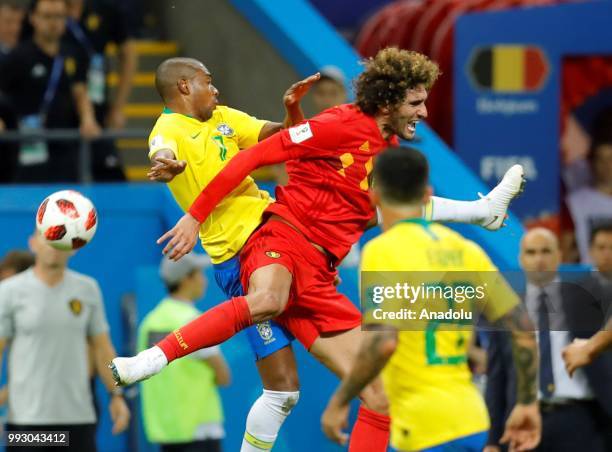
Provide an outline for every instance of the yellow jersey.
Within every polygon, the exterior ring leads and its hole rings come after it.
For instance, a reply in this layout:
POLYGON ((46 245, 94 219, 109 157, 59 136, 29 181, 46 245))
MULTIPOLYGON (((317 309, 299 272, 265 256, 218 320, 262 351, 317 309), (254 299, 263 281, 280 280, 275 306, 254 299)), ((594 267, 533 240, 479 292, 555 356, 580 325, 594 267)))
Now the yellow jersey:
MULTIPOLYGON (((467 364, 467 353, 473 330, 470 322, 454 325, 452 320, 445 325, 439 320, 426 321, 425 326, 418 330, 399 332, 397 349, 382 372, 383 383, 390 403, 391 427, 391 444, 399 451, 415 451, 445 443, 455 439, 488 430, 490 425, 486 405, 478 390, 471 380, 471 373, 467 364)), ((419 219, 409 219, 398 223, 387 231, 365 245, 362 256, 362 272, 411 272, 422 284, 429 274, 434 281, 442 273, 446 281, 457 276, 462 283, 473 274, 474 281, 466 281, 476 286, 483 284, 479 276, 486 272, 497 272, 496 268, 479 246, 446 227, 419 219)), ((518 297, 503 278, 495 277, 496 284, 485 293, 492 300, 484 305, 483 313, 491 321, 498 319, 520 302, 518 297)), ((368 311, 365 318, 367 323, 377 323, 368 311)), ((394 324, 388 321, 379 323, 394 324)))
MULTIPOLYGON (((214 110, 211 118, 204 123, 192 117, 176 113, 166 108, 157 120, 149 138, 149 158, 162 149, 169 149, 173 151, 177 159, 187 161, 187 166, 184 172, 173 179, 168 185, 173 196, 183 211, 187 211, 200 193, 239 151, 256 144, 261 130, 266 121, 259 120, 242 112, 221 105, 214 110)), ((200 241, 214 263, 219 263, 229 259, 238 253, 248 238, 261 222, 262 214, 272 200, 266 191, 259 190, 253 179, 249 176, 218 205, 200 228, 200 241)))

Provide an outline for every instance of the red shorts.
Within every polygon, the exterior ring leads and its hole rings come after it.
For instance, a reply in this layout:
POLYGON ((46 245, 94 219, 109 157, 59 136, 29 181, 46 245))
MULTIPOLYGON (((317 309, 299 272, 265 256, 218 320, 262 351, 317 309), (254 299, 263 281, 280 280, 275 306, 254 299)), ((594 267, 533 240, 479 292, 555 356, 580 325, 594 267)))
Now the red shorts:
POLYGON ((287 306, 284 312, 274 320, 285 328, 292 334, 308 349, 322 333, 340 332, 352 329, 361 324, 361 313, 349 299, 337 291, 334 283, 337 271, 331 264, 330 258, 314 247, 303 234, 281 221, 270 220, 266 223, 250 237, 240 254, 241 270, 241 281, 246 293, 248 289, 250 276, 256 269, 273 264, 280 264, 287 268, 293 277, 292 285, 287 306))

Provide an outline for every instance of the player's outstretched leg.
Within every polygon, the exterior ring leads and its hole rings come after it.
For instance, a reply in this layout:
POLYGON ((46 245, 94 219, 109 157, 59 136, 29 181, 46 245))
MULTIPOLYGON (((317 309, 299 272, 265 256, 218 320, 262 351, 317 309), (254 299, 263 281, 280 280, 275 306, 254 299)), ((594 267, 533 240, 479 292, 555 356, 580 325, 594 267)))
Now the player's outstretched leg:
POLYGON ((478 224, 489 230, 497 230, 503 226, 510 202, 523 191, 525 183, 523 166, 517 164, 508 169, 499 184, 486 195, 479 194, 481 199, 474 201, 459 201, 437 197, 433 197, 425 209, 424 215, 426 219, 442 222, 457 222, 478 224))
MULTIPOLYGON (((390 418, 388 414, 388 402, 380 378, 376 378, 373 382, 364 389, 360 396, 363 403, 359 410, 358 417, 350 436, 349 452, 386 452, 388 447, 390 431, 390 418)), ((356 359, 364 332, 359 327, 338 334, 317 338, 309 350, 317 359, 342 379, 351 369, 356 359)))
POLYGON ((283 265, 274 264, 256 269, 252 276, 258 284, 252 284, 247 295, 230 299, 210 309, 192 321, 167 336, 154 346, 130 358, 121 357, 113 359, 109 366, 118 385, 128 385, 149 378, 158 373, 172 361, 200 349, 220 344, 233 336, 238 332, 253 324, 274 318, 283 311, 287 303, 292 279, 291 274, 283 265))

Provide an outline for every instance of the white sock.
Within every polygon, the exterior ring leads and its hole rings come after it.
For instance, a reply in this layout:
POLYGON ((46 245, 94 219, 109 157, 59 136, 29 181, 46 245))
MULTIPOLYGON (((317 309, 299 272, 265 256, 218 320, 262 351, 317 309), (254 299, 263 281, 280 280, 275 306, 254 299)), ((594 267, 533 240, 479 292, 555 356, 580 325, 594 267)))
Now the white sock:
POLYGON ((424 216, 427 220, 442 222, 448 222, 471 223, 469 224, 479 223, 486 219, 490 214, 488 203, 485 199, 481 199, 473 201, 460 201, 432 196, 430 202, 424 209, 424 216))
POLYGON ((245 434, 240 452, 258 452, 264 450, 271 450, 277 437, 279 430, 292 409, 297 403, 299 399, 299 391, 291 392, 270 391, 264 389, 262 394, 255 402, 252 406, 247 418, 245 434))

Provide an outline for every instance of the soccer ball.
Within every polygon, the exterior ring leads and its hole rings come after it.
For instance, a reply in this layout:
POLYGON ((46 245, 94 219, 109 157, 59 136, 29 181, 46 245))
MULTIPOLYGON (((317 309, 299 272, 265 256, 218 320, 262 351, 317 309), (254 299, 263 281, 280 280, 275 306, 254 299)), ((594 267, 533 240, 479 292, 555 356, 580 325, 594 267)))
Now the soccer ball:
POLYGON ((92 240, 97 228, 97 212, 92 202, 77 191, 69 190, 62 190, 54 193, 47 197, 39 206, 36 217, 36 226, 42 238, 50 245, 59 250, 74 250, 82 247, 92 240))

